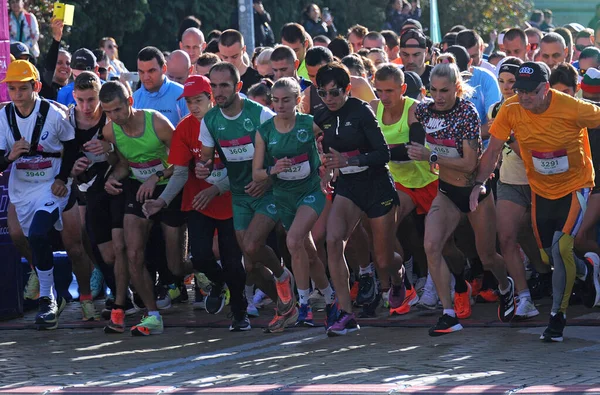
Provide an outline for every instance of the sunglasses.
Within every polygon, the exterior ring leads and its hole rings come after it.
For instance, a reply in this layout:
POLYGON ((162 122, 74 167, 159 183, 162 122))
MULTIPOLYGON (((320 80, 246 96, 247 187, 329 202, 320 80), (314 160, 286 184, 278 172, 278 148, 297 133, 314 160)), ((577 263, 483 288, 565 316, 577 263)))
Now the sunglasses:
POLYGON ((543 87, 540 87, 533 91, 529 91, 522 89, 515 89, 513 90, 515 94, 520 95, 533 96, 537 95, 541 91, 543 87))
POLYGON ((116 45, 111 44, 107 45, 107 48, 112 50, 113 49, 118 48, 118 46, 116 45))
POLYGON ((107 69, 103 67, 99 67, 98 69, 98 73, 103 74, 108 72, 108 70, 107 69))
POLYGON ((581 45, 576 45, 575 47, 577 51, 581 52, 582 51, 586 48, 592 46, 590 45, 585 45, 579 44, 581 45))
POLYGON ((327 90, 323 89, 318 89, 317 92, 318 96, 322 98, 325 98, 329 95, 333 97, 338 97, 344 92, 344 88, 336 88, 334 89, 327 90))
POLYGON ((531 51, 534 51, 538 49, 539 45, 539 43, 530 43, 530 47, 531 51))

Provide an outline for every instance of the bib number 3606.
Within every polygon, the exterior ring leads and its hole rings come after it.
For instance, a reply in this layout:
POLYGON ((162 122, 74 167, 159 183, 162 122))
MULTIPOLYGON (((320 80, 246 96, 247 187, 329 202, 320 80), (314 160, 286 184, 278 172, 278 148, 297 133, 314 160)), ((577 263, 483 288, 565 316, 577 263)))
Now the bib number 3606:
POLYGON ((253 159, 254 151, 254 146, 251 140, 250 136, 245 136, 240 138, 231 140, 220 140, 220 144, 223 152, 228 162, 237 162, 250 161, 253 159))

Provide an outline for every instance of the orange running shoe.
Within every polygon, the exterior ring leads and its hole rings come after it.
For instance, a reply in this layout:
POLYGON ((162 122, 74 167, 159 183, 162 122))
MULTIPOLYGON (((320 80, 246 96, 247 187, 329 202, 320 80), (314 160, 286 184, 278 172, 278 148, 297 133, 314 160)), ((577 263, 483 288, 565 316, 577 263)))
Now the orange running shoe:
POLYGON ((390 308, 390 315, 395 315, 393 314, 402 315, 409 313, 411 307, 418 302, 418 296, 416 292, 414 286, 410 290, 406 290, 405 297, 402 303, 398 308, 394 309, 390 308))
POLYGON ((294 279, 292 273, 286 268, 283 269, 288 273, 288 277, 283 281, 275 281, 278 295, 277 308, 281 316, 285 316, 296 304, 295 295, 293 292, 293 283, 294 279))
POLYGON ((461 319, 470 318, 472 311, 470 302, 471 298, 472 289, 470 284, 465 281, 468 289, 467 292, 460 293, 455 291, 454 298, 454 309, 456 313, 457 318, 461 319))
POLYGON ((480 291, 478 296, 488 303, 494 303, 499 301, 498 296, 495 291, 490 289, 485 289, 487 290, 482 290, 480 291))
POLYGON ((355 280, 350 291, 350 293, 351 301, 354 302, 356 301, 359 291, 359 282, 355 280))
POLYGON ((125 329, 125 314, 124 310, 120 309, 111 309, 111 317, 109 323, 105 326, 104 331, 106 333, 123 333, 125 329))
POLYGON ((482 288, 483 282, 483 278, 481 277, 475 277, 470 283, 472 291, 472 297, 477 297, 479 294, 482 288))

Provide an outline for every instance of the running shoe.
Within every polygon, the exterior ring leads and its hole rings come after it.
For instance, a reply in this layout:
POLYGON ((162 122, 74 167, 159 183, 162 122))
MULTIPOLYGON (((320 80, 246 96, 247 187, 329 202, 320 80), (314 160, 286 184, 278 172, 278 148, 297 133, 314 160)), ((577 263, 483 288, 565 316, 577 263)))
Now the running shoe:
POLYGON ((195 280, 195 285, 199 287, 201 289, 205 291, 209 290, 208 289, 211 285, 211 281, 207 278, 205 274, 199 272, 194 274, 195 280))
POLYGON ((181 295, 180 298, 180 302, 178 303, 188 303, 189 301, 189 297, 187 288, 185 283, 182 282, 179 286, 179 290, 181 295))
POLYGON ((337 321, 340 311, 338 306, 336 302, 334 300, 334 303, 328 305, 327 304, 325 309, 326 313, 325 320, 325 327, 326 331, 330 327, 337 321))
POLYGON ((136 292, 131 289, 128 290, 130 299, 137 311, 140 311, 146 309, 146 307, 143 301, 137 292, 136 292))
POLYGON ((497 292, 493 290, 489 289, 483 289, 485 290, 480 290, 477 297, 477 301, 483 302, 486 303, 495 303, 499 301, 499 298, 497 292))
POLYGON ((104 328, 104 333, 108 334, 117 333, 124 333, 125 329, 125 311, 120 309, 112 309, 110 317, 110 320, 104 328))
POLYGON ((514 320, 523 320, 537 316, 539 312, 530 298, 519 298, 514 318, 514 320))
POLYGON ((483 278, 481 277, 476 277, 472 279, 469 283, 471 287, 471 291, 472 297, 477 297, 479 294, 482 288, 483 284, 483 278))
POLYGON ((354 304, 355 303, 357 299, 359 291, 359 283, 358 281, 354 281, 350 290, 350 294, 351 300, 354 304))
POLYGON ((427 281, 427 277, 419 277, 416 281, 414 287, 419 297, 421 296, 424 290, 425 285, 427 281))
POLYGON ((585 260, 587 271, 584 284, 582 296, 584 305, 589 308, 600 306, 600 258, 596 253, 585 253, 585 260))
POLYGON ((297 306, 293 306, 287 313, 283 315, 279 315, 277 309, 275 309, 275 315, 264 331, 266 333, 274 333, 283 332, 286 327, 292 326, 296 323, 299 313, 297 306))
POLYGON ((132 336, 146 336, 153 335, 162 334, 164 330, 162 317, 149 316, 145 316, 138 325, 132 326, 130 331, 132 336))
POLYGON ((182 296, 180 288, 177 285, 173 284, 169 284, 167 288, 168 288, 168 295, 170 299, 172 304, 175 303, 181 303, 182 301, 182 296))
POLYGON ((471 301, 472 289, 470 284, 466 280, 465 282, 467 286, 467 291, 460 293, 455 291, 454 298, 454 309, 456 313, 457 318, 461 319, 465 319, 470 317, 472 312, 471 305, 471 301))
POLYGON ((37 300, 39 297, 39 280, 37 274, 35 270, 31 270, 28 279, 27 283, 24 290, 24 299, 29 300, 37 300))
POLYGON ((390 289, 388 299, 390 311, 390 315, 393 315, 395 310, 401 307, 403 303, 406 296, 406 292, 404 284, 398 285, 399 286, 393 285, 390 289))
POLYGON ((550 316, 549 324, 548 326, 539 338, 545 342, 563 342, 563 332, 566 325, 566 318, 563 313, 560 312, 550 316))
POLYGON ((247 331, 251 330, 250 321, 246 313, 242 311, 241 313, 231 313, 232 322, 229 328, 230 331, 235 332, 247 331))
POLYGON ((316 310, 317 311, 321 311, 326 308, 326 303, 325 298, 318 289, 314 289, 311 293, 308 298, 310 306, 316 310))
POLYGON ((414 287, 409 290, 405 290, 405 296, 401 306, 396 309, 390 309, 390 315, 396 314, 399 315, 403 315, 409 313, 412 306, 418 303, 419 299, 416 291, 414 287))
POLYGON ((94 268, 91 275, 90 282, 91 289, 92 293, 92 298, 95 299, 99 297, 104 291, 104 278, 101 271, 97 268, 94 268))
POLYGON ((294 279, 292 273, 288 269, 284 267, 284 271, 288 274, 287 275, 286 279, 282 281, 275 281, 278 297, 277 306, 277 310, 284 316, 295 307, 296 303, 295 295, 293 291, 294 283, 294 279))
POLYGON ((209 295, 205 298, 205 309, 207 313, 212 314, 217 314, 222 311, 222 310, 225 305, 225 284, 214 284, 211 288, 209 295))
POLYGON ((508 276, 509 287, 509 291, 505 295, 499 294, 500 304, 498 308, 498 316, 501 322, 510 322, 515 315, 515 311, 516 305, 514 293, 514 282, 512 278, 508 276))
POLYGON ((378 289, 377 282, 373 273, 366 273, 361 275, 359 279, 359 291, 356 300, 357 305, 361 306, 372 303, 376 298, 379 291, 378 289))
POLYGON ((168 290, 165 286, 160 286, 160 285, 155 288, 156 299, 156 303, 157 307, 159 310, 163 310, 171 308, 172 305, 168 290))
POLYGON ((308 304, 301 304, 298 310, 299 310, 298 317, 296 322, 296 326, 305 326, 314 327, 314 323, 312 310, 310 305, 308 304))
POLYGON ((92 300, 85 300, 80 302, 81 307, 82 311, 83 321, 90 321, 99 320, 99 315, 96 310, 96 309, 92 300))
POLYGON ((201 309, 205 310, 205 296, 202 291, 200 287, 198 285, 194 285, 194 296, 195 294, 193 305, 193 309, 196 310, 201 309))
POLYGON ((387 291, 382 291, 381 294, 382 303, 384 308, 390 308, 389 299, 390 290, 385 290, 387 291))
POLYGON ((439 299, 436 289, 435 284, 430 274, 427 277, 426 282, 423 288, 423 292, 419 299, 419 302, 415 305, 419 309, 430 310, 434 310, 437 308, 439 299))
POLYGON ((259 311, 255 305, 251 302, 248 301, 246 311, 248 316, 255 317, 259 317, 259 311))
POLYGON ((327 329, 327 334, 329 337, 346 335, 347 334, 356 331, 360 329, 360 327, 356 321, 354 313, 348 313, 340 309, 340 313, 336 322, 327 329))
POLYGON ((431 327, 429 330, 429 336, 435 337, 444 335, 458 331, 462 330, 463 328, 456 317, 453 317, 447 314, 443 314, 438 320, 435 326, 431 327))
POLYGON ((41 297, 38 302, 39 306, 35 319, 35 324, 38 330, 46 329, 49 330, 57 329, 60 315, 66 306, 66 299, 59 296, 57 301, 48 297, 41 297))
POLYGON ((267 296, 262 290, 258 289, 257 289, 252 300, 253 303, 256 308, 263 308, 268 305, 272 303, 272 299, 267 296))
POLYGON ((111 316, 111 312, 113 308, 114 303, 115 303, 114 299, 110 298, 106 298, 104 307, 101 312, 101 318, 105 320, 109 320, 111 316))

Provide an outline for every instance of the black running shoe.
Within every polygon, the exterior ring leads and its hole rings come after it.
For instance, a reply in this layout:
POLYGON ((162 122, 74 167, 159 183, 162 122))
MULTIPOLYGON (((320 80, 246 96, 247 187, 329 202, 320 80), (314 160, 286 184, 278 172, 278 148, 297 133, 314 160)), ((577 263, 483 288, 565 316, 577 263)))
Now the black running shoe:
POLYGON ((452 317, 447 314, 443 314, 438 320, 435 326, 431 327, 429 330, 429 336, 435 337, 444 335, 458 331, 462 330, 463 328, 456 317, 452 317))
POLYGON ((359 307, 374 302, 377 297, 378 293, 377 281, 375 277, 374 273, 367 273, 360 276, 359 283, 359 291, 357 296, 356 303, 359 307))
POLYGON ((511 277, 508 277, 509 286, 509 290, 504 296, 499 291, 498 295, 500 304, 498 308, 498 317, 500 321, 505 322, 510 322, 515 315, 516 305, 514 294, 514 282, 511 277))
POLYGON ((44 329, 52 330, 58 328, 58 318, 66 306, 66 300, 62 297, 58 297, 56 301, 47 297, 41 297, 39 300, 39 308, 35 320, 35 324, 39 330, 44 329))
POLYGON ((251 330, 250 321, 246 312, 244 311, 238 313, 231 313, 232 318, 232 322, 229 328, 230 331, 235 332, 247 331, 251 330))
POLYGON ((224 284, 215 284, 211 287, 209 295, 205 298, 205 310, 210 314, 218 314, 223 308, 225 304, 225 289, 224 284))
POLYGON ((552 316, 551 314, 548 326, 539 338, 545 342, 563 342, 563 332, 566 325, 566 318, 563 313, 560 312, 552 316))

